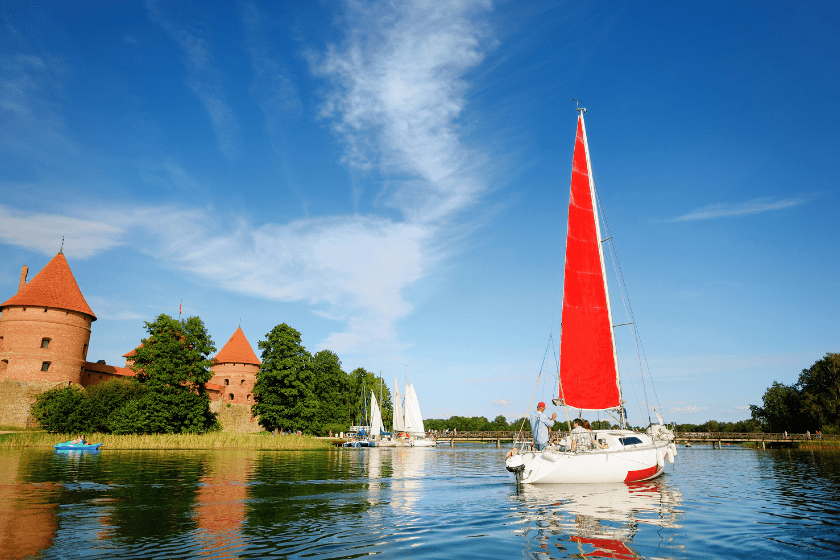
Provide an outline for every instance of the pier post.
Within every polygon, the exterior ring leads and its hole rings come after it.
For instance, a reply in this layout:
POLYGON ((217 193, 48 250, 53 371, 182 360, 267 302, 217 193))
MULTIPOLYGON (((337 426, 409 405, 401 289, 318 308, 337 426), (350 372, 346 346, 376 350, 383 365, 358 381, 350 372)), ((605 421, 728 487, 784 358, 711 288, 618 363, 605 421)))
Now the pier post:
POLYGON ((453 448, 454 446, 454 437, 450 439, 450 447, 453 448))
POLYGON ((496 448, 500 448, 500 440, 498 437, 496 440, 496 448))
POLYGON ((766 449, 764 440, 762 440, 762 449, 764 450, 766 449))

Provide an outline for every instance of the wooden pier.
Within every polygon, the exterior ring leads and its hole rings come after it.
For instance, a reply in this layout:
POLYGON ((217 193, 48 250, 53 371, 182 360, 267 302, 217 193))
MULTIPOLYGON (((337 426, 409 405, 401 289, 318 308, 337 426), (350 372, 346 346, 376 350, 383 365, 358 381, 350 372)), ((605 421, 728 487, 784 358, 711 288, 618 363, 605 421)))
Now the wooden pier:
MULTIPOLYGON (((711 445, 718 449, 727 444, 751 443, 760 444, 763 449, 768 445, 785 445, 807 443, 819 444, 820 441, 840 441, 840 435, 824 435, 819 437, 814 434, 754 433, 718 432, 675 432, 675 441, 679 446, 686 443, 711 445)), ((518 432, 500 431, 489 431, 487 432, 453 432, 434 434, 439 446, 444 445, 452 446, 459 442, 470 442, 495 443, 496 447, 500 447, 502 443, 512 443, 522 437, 527 442, 533 441, 531 431, 518 432)), ((561 436, 569 434, 565 432, 561 436)))

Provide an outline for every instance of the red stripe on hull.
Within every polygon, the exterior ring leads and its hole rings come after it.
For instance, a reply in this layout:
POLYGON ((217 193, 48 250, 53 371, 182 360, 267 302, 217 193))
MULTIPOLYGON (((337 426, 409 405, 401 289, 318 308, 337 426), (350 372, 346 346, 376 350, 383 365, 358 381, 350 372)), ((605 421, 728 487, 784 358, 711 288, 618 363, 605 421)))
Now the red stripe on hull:
POLYGON ((632 471, 629 471, 625 479, 625 482, 632 482, 641 481, 656 477, 662 472, 656 464, 650 468, 632 471))

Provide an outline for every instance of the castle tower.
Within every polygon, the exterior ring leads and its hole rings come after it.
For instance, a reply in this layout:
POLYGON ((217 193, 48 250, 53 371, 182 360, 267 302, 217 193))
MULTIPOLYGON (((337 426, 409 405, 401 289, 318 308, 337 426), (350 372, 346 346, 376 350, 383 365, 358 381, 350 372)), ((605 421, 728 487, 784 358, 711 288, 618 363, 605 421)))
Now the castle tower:
POLYGON ((222 402, 233 404, 253 404, 253 390, 256 379, 256 375, 261 365, 240 326, 232 335, 229 340, 214 358, 215 364, 210 368, 214 375, 209 383, 220 385, 222 389, 222 402))
POLYGON ((59 252, 27 285, 28 266, 23 268, 17 293, 0 305, 0 380, 11 380, 27 382, 68 383, 80 383, 84 371, 92 323, 97 318, 86 302, 63 254, 59 252))

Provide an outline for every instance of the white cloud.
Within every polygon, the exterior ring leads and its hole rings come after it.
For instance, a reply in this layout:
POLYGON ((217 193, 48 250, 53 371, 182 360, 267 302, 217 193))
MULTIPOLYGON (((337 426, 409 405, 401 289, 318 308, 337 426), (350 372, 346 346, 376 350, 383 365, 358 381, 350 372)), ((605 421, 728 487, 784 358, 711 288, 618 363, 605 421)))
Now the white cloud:
POLYGON ((504 406, 510 405, 512 401, 508 400, 500 399, 494 399, 490 402, 495 405, 504 406))
POLYGON ((803 197, 789 199, 775 200, 765 197, 739 203, 719 203, 706 206, 670 220, 671 221, 689 221, 709 219, 725 217, 735 217, 756 214, 776 210, 782 210, 802 204, 808 200, 803 197))
POLYGON ((688 405, 690 406, 678 407, 672 407, 668 412, 675 413, 681 413, 694 414, 702 412, 707 410, 710 408, 707 406, 696 406, 688 405))
POLYGON ((486 27, 470 18, 490 8, 489 2, 417 2, 402 2, 394 11, 386 10, 381 3, 350 2, 346 19, 350 26, 348 41, 342 48, 332 47, 314 66, 317 73, 333 81, 334 88, 327 96, 323 111, 325 117, 333 119, 334 130, 345 144, 345 160, 349 165, 364 169, 376 167, 389 177, 392 186, 385 199, 386 204, 401 211, 411 221, 427 223, 447 217, 473 203, 486 186, 478 170, 483 158, 465 146, 460 138, 457 120, 465 105, 464 93, 467 85, 462 76, 484 59, 482 49, 489 41, 486 27))
POLYGON ((68 257, 84 259, 122 243, 124 233, 121 228, 102 221, 96 221, 60 215, 18 211, 0 206, 0 238, 6 243, 23 247, 51 256, 57 253, 64 237, 63 253, 68 257))

